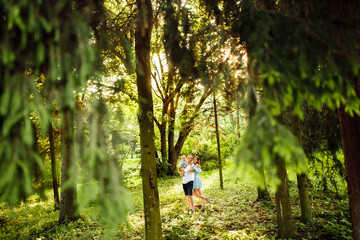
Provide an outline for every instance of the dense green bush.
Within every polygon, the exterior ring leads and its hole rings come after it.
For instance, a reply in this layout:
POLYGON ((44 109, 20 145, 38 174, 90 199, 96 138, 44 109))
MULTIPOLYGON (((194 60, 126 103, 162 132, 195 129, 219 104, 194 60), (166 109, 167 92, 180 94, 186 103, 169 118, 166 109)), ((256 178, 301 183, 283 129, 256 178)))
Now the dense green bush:
POLYGON ((169 168, 170 164, 167 159, 157 158, 156 159, 156 165, 157 177, 162 178, 167 176, 168 166, 169 168))
MULTIPOLYGON (((207 171, 213 169, 218 168, 218 157, 217 144, 216 137, 214 133, 199 133, 195 131, 187 140, 181 152, 186 155, 195 155, 199 156, 203 170, 207 171)), ((233 152, 236 146, 237 138, 231 135, 227 139, 221 137, 220 140, 221 157, 223 161, 229 157, 233 152)))

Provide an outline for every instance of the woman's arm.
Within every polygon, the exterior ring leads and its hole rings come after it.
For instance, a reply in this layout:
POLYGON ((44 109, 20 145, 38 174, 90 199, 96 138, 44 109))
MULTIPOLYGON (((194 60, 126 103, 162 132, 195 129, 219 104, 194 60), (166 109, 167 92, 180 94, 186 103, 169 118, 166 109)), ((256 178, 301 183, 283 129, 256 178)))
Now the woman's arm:
POLYGON ((201 167, 199 164, 197 164, 194 166, 194 170, 197 172, 202 172, 201 167))

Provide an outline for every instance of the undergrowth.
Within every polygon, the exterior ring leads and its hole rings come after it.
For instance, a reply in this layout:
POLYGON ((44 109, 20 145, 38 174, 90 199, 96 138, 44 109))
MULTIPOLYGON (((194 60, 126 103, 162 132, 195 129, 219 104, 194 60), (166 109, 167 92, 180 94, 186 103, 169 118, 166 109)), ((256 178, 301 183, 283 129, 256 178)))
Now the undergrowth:
MULTIPOLYGON (((242 177, 234 171, 234 167, 229 164, 223 170, 224 180, 224 190, 220 189, 218 169, 201 173, 204 187, 203 195, 210 197, 211 203, 201 210, 197 209, 194 215, 190 215, 187 211, 186 199, 183 193, 180 177, 166 177, 158 180, 162 223, 163 237, 169 240, 184 239, 277 239, 277 230, 275 204, 273 199, 274 193, 270 192, 273 200, 264 202, 256 201, 257 191, 253 177, 242 177)), ((0 239, 104 239, 107 232, 107 227, 102 226, 98 218, 91 207, 84 209, 80 212, 81 219, 61 225, 57 224, 59 212, 54 210, 54 203, 52 199, 52 190, 46 190, 48 200, 42 200, 36 195, 32 196, 26 203, 22 203, 10 209, 4 204, 0 204, 0 239)), ((294 220, 298 239, 351 239, 348 202, 345 194, 340 199, 311 190, 311 196, 314 221, 309 224, 302 223, 300 216, 300 208, 295 181, 290 183, 290 190, 294 220)), ((145 239, 143 206, 141 180, 135 173, 127 182, 128 187, 132 194, 131 202, 134 210, 128 217, 128 225, 116 225, 115 239, 145 239)), ((200 199, 195 199, 195 204, 201 204, 200 199)))

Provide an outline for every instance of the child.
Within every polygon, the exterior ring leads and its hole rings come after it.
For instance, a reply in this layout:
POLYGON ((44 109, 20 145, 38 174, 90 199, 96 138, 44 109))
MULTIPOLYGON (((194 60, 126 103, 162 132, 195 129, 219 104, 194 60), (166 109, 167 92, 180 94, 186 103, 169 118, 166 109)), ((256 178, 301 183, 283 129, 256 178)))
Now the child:
POLYGON ((183 177, 184 177, 185 174, 184 169, 187 167, 188 163, 187 165, 187 160, 185 155, 182 155, 181 158, 180 164, 178 166, 178 171, 182 178, 183 177))

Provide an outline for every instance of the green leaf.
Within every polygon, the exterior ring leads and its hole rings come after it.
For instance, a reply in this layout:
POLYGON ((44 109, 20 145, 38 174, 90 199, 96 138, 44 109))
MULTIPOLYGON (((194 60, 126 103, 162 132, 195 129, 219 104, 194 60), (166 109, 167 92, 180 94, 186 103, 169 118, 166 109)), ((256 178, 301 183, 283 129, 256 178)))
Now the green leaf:
POLYGON ((43 62, 45 58, 45 48, 44 44, 40 43, 39 43, 37 47, 37 60, 38 64, 44 63, 43 62))
POLYGON ((41 24, 44 28, 47 33, 50 33, 52 30, 52 24, 48 22, 46 18, 44 16, 40 16, 39 19, 41 24))
POLYGON ((34 137, 33 132, 31 121, 28 116, 27 117, 25 113, 24 120, 25 124, 21 132, 22 132, 22 138, 25 144, 32 146, 34 141, 34 137))

